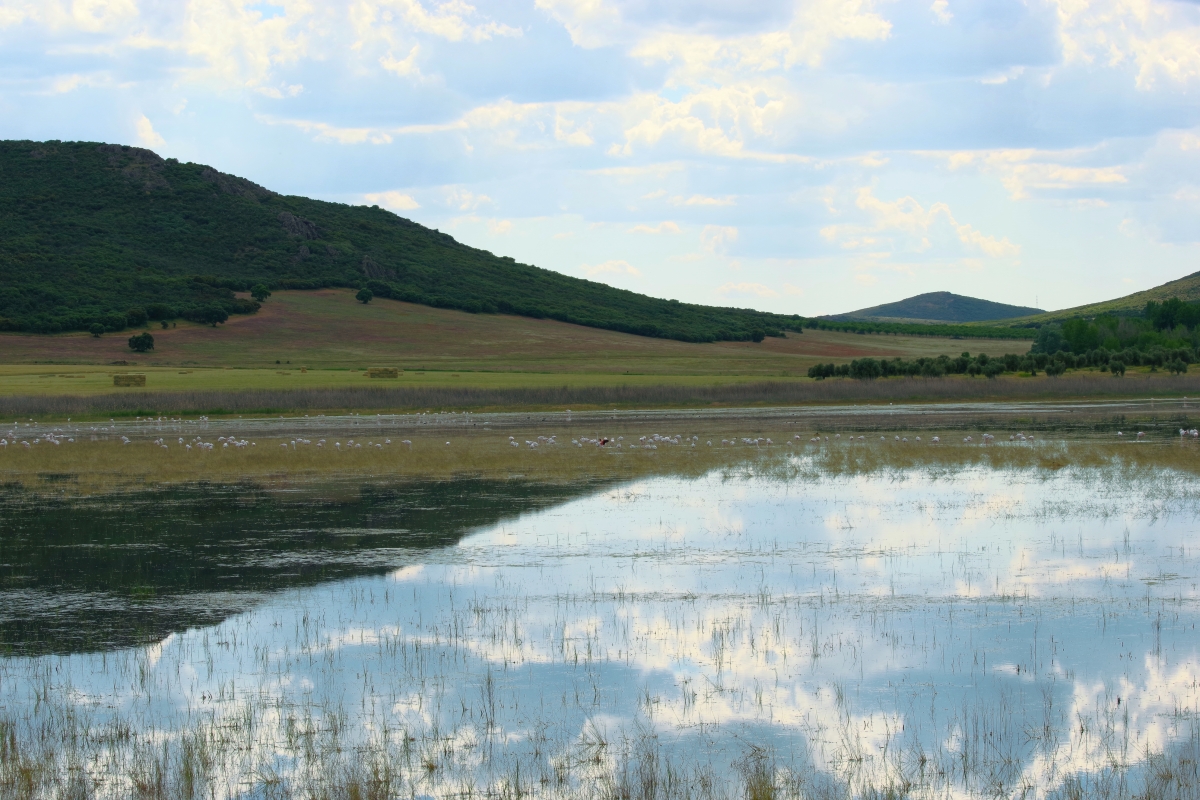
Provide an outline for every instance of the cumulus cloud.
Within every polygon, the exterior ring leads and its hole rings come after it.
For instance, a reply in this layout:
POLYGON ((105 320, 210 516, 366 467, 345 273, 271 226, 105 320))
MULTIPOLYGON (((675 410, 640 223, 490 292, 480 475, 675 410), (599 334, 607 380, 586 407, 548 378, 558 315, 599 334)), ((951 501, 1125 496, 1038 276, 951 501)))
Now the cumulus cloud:
POLYGON ((706 225, 702 231, 700 239, 702 247, 712 253, 724 253, 730 244, 738 240, 739 232, 735 226, 706 225))
POLYGON ((165 145, 165 141, 155 130, 151 122, 145 115, 141 115, 135 122, 136 135, 138 143, 147 148, 157 148, 165 145))
POLYGON ((1095 189, 1129 182, 1123 165, 1091 165, 1079 162, 1091 155, 1085 151, 1040 151, 1033 149, 1001 149, 999 150, 954 152, 937 154, 946 159, 947 165, 954 170, 971 167, 998 175, 1013 199, 1026 199, 1033 193, 1044 193, 1048 191, 1088 188, 1095 189))
POLYGON ((404 211, 417 209, 421 206, 414 198, 407 194, 394 190, 377 193, 367 193, 363 197, 367 203, 380 206, 395 211, 404 211))
POLYGON ((1169 2, 1116 0, 1055 0, 1060 25, 1059 34, 1065 61, 1114 66, 1129 65, 1135 70, 1137 86, 1144 90, 1152 89, 1161 81, 1188 84, 1200 79, 1200 13, 1194 4, 1169 2))
POLYGON ((945 223, 963 245, 994 258, 1019 255, 1021 249, 1006 239, 984 234, 969 224, 957 220, 946 203, 938 202, 926 208, 910 195, 891 201, 884 201, 875 196, 871 187, 862 187, 857 192, 856 205, 869 219, 869 224, 826 225, 821 231, 823 237, 848 249, 877 246, 885 234, 896 232, 908 235, 910 247, 920 252, 932 248, 931 235, 937 225, 945 223))

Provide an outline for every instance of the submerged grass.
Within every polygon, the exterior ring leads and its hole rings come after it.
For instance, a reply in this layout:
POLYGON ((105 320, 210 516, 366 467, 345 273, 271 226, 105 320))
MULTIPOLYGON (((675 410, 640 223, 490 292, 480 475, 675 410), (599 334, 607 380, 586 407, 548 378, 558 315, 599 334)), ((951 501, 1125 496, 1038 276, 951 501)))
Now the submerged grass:
POLYGON ((283 486, 463 478, 514 479, 554 484, 633 479, 657 475, 697 476, 713 471, 749 468, 775 479, 788 480, 825 475, 863 475, 913 472, 953 474, 967 469, 1059 471, 1066 468, 1122 471, 1132 474, 1166 469, 1192 475, 1200 473, 1200 441, 1186 435, 1139 442, 1133 431, 1067 438, 997 431, 999 439, 983 440, 983 430, 943 429, 861 434, 822 433, 780 420, 670 421, 671 427, 613 420, 589 423, 586 432, 567 424, 528 429, 413 430, 396 428, 368 419, 352 433, 313 422, 299 429, 236 436, 218 423, 159 423, 153 439, 146 433, 126 443, 114 428, 81 426, 56 435, 50 427, 0 431, 10 444, 0 449, 0 485, 58 495, 87 494, 201 483, 283 486))

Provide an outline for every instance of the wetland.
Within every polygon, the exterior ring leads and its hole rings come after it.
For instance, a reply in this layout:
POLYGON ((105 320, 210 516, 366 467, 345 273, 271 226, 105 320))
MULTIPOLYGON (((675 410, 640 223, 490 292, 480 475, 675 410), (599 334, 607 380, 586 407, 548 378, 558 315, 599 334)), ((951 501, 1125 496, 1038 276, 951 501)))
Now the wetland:
POLYGON ((7 797, 1056 798, 1196 797, 1200 791, 1200 646, 1197 638, 1200 441, 1185 403, 1163 404, 844 408, 640 414, 435 415, 3 423, 0 431, 0 794, 7 797))

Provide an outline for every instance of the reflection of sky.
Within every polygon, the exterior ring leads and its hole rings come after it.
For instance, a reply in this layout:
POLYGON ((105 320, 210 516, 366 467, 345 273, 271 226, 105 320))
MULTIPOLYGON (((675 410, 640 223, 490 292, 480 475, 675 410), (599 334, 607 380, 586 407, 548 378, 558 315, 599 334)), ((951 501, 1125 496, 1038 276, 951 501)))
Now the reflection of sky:
POLYGON ((513 754, 527 757, 538 736, 564 747, 598 724, 611 734, 643 725, 682 745, 701 740, 713 752, 738 754, 749 740, 765 742, 784 755, 807 747, 814 764, 843 780, 886 780, 906 767, 894 754, 921 750, 950 763, 976 764, 967 780, 953 779, 955 794, 977 794, 988 779, 1052 790, 1065 777, 1115 762, 1129 764, 1170 745, 1187 716, 1197 712, 1196 551, 1187 543, 1194 526, 1191 504, 1144 503, 1146 487, 1109 482, 1096 491, 1097 474, 1000 474, 978 470, 939 479, 913 474, 783 482, 753 478, 659 479, 626 486, 485 530, 387 577, 358 579, 275 596, 253 612, 131 652, 6 662, 0 690, 6 711, 24 709, 51 683, 55 700, 101 722, 117 715, 170 729, 200 719, 258 715, 253 748, 230 772, 249 770, 278 750, 277 731, 297 709, 346 710, 359 732, 387 728, 451 741, 458 777, 480 768, 480 742, 495 737, 513 754), (483 687, 493 675, 493 700, 483 687))

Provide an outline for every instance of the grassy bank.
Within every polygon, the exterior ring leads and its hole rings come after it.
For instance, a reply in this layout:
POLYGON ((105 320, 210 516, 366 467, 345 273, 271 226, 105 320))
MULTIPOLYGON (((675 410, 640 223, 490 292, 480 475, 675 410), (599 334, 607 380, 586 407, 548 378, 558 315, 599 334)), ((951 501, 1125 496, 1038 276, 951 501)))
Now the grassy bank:
POLYGON ((145 391, 137 389, 95 394, 31 394, 0 397, 0 417, 32 417, 43 418, 133 416, 168 414, 239 414, 355 410, 371 411, 656 408, 780 406, 810 404, 1019 401, 1079 399, 1168 398, 1200 396, 1200 375, 1139 374, 1116 378, 1099 373, 1085 373, 1055 378, 897 378, 868 381, 845 379, 823 380, 751 381, 714 385, 710 383, 630 383, 572 386, 568 384, 487 388, 419 385, 215 390, 145 391))

